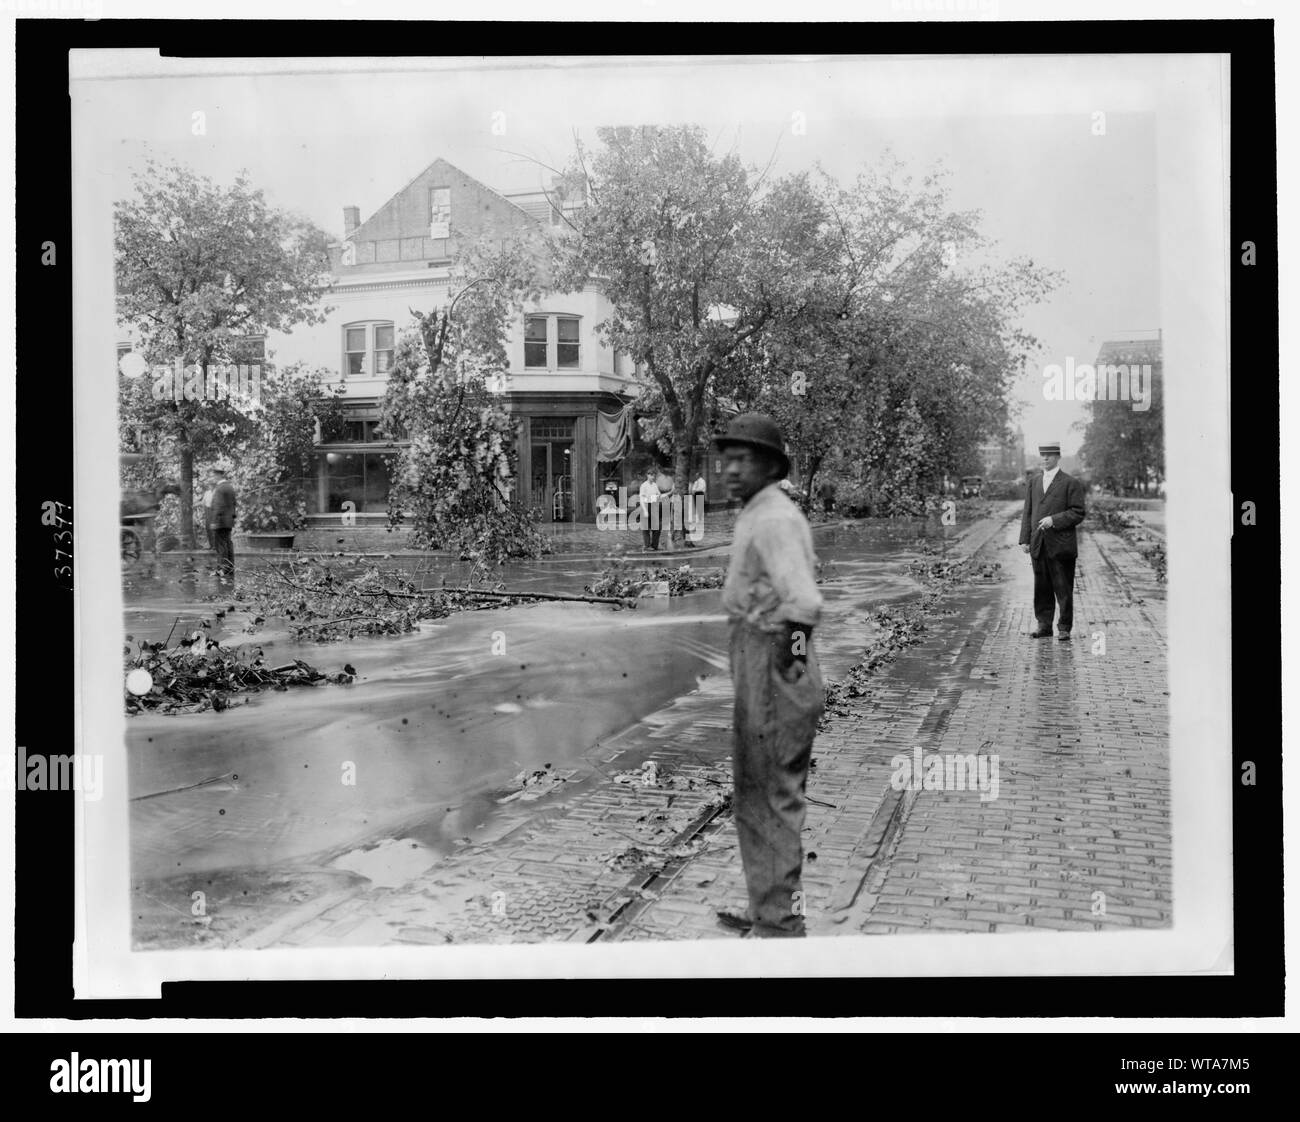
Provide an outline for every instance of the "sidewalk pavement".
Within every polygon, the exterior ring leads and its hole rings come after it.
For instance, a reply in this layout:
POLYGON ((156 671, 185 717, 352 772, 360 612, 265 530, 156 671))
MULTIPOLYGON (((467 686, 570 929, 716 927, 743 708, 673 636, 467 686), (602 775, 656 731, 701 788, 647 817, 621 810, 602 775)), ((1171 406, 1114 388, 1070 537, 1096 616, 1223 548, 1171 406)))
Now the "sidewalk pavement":
MULTIPOLYGON (((940 601, 921 642, 878 670, 847 716, 832 717, 815 742, 805 834, 804 904, 809 935, 935 931, 1076 930, 1168 925, 1171 879, 1164 595, 1141 556, 1114 535, 1081 531, 1073 643, 1030 639, 1032 578, 1028 560, 1015 544, 1019 518, 1001 525, 980 551, 982 559, 1002 561, 1003 582, 957 587, 940 601), (997 756, 997 791, 896 790, 896 756, 911 757, 918 746, 925 753, 975 755, 989 779, 997 756)), ((590 755, 593 772, 542 803, 509 807, 495 835, 464 846, 421 875, 394 887, 373 886, 330 907, 277 924, 245 945, 301 946, 735 938, 716 924, 716 910, 744 911, 746 896, 729 799, 731 701, 730 678, 722 667, 661 715, 651 751, 615 736, 590 755)))
MULTIPOLYGON (((805 834, 806 923, 810 935, 936 931, 1094 930, 1167 926, 1172 918, 1166 635, 1163 594, 1140 555, 1113 534, 1080 532, 1073 641, 1032 640, 1032 575, 1012 522, 984 553, 1002 561, 1005 583, 952 595, 923 642, 880 671, 853 716, 835 721, 816 741, 808 795, 834 806, 810 805, 805 834), (968 790, 894 790, 895 754, 911 755, 915 747, 933 753, 986 756, 985 776, 998 758, 996 799, 968 790)), ((638 915, 625 934, 630 938, 709 937, 714 906, 743 908, 745 884, 729 827, 712 847, 638 915)))

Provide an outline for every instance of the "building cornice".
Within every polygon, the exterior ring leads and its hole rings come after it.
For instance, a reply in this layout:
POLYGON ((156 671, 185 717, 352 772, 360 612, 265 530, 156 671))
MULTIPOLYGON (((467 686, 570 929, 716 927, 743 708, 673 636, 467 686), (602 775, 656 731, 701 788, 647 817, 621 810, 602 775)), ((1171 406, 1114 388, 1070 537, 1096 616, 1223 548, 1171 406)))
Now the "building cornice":
POLYGON ((329 289, 330 294, 447 287, 450 279, 447 275, 434 275, 414 274, 398 274, 340 277, 332 279, 329 289))

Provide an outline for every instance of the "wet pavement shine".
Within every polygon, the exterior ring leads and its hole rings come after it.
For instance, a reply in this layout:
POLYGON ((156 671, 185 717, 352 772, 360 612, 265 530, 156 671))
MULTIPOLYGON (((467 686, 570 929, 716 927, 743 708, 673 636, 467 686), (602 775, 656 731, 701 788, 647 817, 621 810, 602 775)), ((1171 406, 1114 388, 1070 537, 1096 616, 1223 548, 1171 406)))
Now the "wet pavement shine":
MULTIPOLYGON (((263 647, 272 662, 300 658, 330 674, 349 662, 357 671, 355 683, 261 693, 223 712, 135 716, 128 721, 132 871, 139 947, 222 945, 254 938, 305 902, 355 893, 358 887, 395 888, 457 854, 552 814, 608 778, 610 745, 616 743, 620 767, 654 751, 669 736, 688 744, 693 727, 730 723, 726 625, 716 589, 668 599, 646 599, 633 611, 586 603, 544 603, 454 614, 407 635, 318 644, 294 642, 269 619, 264 630, 244 635, 245 614, 228 612, 216 637, 226 646, 244 642, 263 647), (514 776, 548 772, 544 798, 511 797, 514 776), (199 888, 210 897, 209 915, 193 918, 187 900, 199 888)), ((873 636, 872 609, 917 595, 921 588, 907 572, 922 524, 819 526, 817 541, 828 613, 817 642, 829 678, 848 668, 873 636)), ((186 631, 231 601, 207 601, 208 573, 165 564, 126 574, 126 635, 155 640, 186 631)), ((509 587, 576 593, 599 571, 600 561, 554 558, 493 573, 509 587)), ((433 569, 426 559, 400 559, 381 564, 423 572, 425 583, 464 580, 460 567, 433 569)), ((667 565, 726 566, 725 550, 660 559, 667 565)), ((712 748, 703 764, 717 773, 726 756, 712 748)), ((965 532, 930 529, 945 542, 965 532)))

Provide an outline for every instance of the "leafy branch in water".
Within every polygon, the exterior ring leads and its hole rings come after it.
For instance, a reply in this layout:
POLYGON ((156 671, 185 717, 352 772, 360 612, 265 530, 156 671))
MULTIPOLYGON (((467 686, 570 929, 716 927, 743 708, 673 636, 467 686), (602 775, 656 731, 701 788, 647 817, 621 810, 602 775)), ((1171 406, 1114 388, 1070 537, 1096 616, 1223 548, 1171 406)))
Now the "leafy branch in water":
POLYGON ((364 635, 395 635, 412 631, 420 621, 446 618, 452 611, 475 610, 499 606, 502 601, 477 599, 475 589, 422 588, 408 573, 371 566, 355 576, 339 576, 326 561, 304 560, 253 571, 240 580, 240 595, 255 613, 248 630, 253 631, 269 617, 284 620, 295 639, 328 642, 364 635))
POLYGON ((632 570, 622 558, 613 558, 610 565, 585 590, 594 595, 634 599, 655 583, 667 581, 669 596, 677 596, 700 589, 722 588, 726 574, 720 569, 694 570, 688 562, 675 569, 632 570))

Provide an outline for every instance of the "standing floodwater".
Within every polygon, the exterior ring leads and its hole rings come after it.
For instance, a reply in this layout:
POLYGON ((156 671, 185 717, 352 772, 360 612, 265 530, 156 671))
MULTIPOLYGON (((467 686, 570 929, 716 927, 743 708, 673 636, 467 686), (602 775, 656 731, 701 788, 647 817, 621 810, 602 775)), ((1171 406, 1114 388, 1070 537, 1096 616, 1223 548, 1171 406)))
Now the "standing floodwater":
MULTIPOLYGON (((140 715, 128 721, 133 879, 136 883, 217 870, 331 862, 350 848, 398 836, 415 839, 434 856, 489 828, 514 775, 547 767, 578 781, 592 772, 592 749, 616 734, 663 728, 664 718, 648 721, 709 680, 727 676, 726 625, 715 590, 643 602, 634 611, 581 603, 546 603, 456 614, 399 637, 354 638, 331 644, 296 644, 282 632, 241 633, 247 614, 230 610, 215 635, 226 645, 249 641, 264 646, 271 662, 300 658, 330 674, 350 663, 357 671, 354 685, 260 693, 226 711, 174 716, 140 715)), ((917 536, 914 527, 826 532, 819 541, 829 619, 818 639, 828 677, 843 672, 871 637, 870 609, 918 590, 905 568, 917 536)), ((207 573, 165 565, 127 575, 127 631, 137 639, 178 635, 231 603, 205 601, 207 573)), ((559 558, 502 569, 493 575, 512 589, 579 592, 599 563, 559 558)), ((726 557, 692 557, 698 567, 726 564, 726 557)), ((409 571, 427 569, 427 561, 402 559, 409 571)), ((427 571, 419 577, 428 586, 443 579, 427 571)), ((336 564, 344 578, 360 568, 336 564)), ((451 571, 448 585, 464 579, 465 573, 451 571)))

